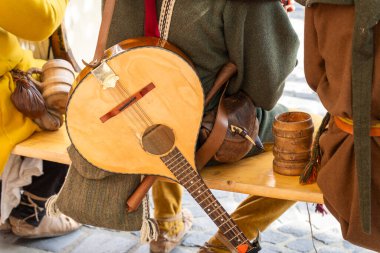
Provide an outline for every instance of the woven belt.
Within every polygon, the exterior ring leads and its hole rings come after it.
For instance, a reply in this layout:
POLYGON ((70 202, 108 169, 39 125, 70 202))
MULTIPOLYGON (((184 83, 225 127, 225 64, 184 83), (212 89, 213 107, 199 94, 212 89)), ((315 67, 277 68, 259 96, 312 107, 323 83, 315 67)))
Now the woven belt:
MULTIPOLYGON (((352 135, 353 135, 353 121, 350 119, 337 116, 334 116, 334 120, 337 127, 343 131, 352 135)), ((380 122, 373 122, 372 124, 371 122, 370 136, 380 136, 380 122)))

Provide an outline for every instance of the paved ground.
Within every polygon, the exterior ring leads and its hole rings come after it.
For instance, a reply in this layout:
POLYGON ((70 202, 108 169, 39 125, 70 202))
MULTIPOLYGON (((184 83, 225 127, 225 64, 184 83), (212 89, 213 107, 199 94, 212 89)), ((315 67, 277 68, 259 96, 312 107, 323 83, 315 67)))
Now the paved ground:
MULTIPOLYGON (((372 252, 353 245, 342 239, 339 225, 335 219, 329 214, 323 217, 319 214, 315 213, 313 205, 299 202, 290 209, 267 229, 262 235, 263 253, 288 252, 314 252, 313 241, 318 252, 323 253, 359 253, 372 252), (309 220, 307 204, 309 208, 311 220, 309 220), (311 228, 313 229, 314 237, 311 236, 311 228)), ((73 234, 55 238, 40 240, 27 240, 18 238, 9 233, 0 233, 0 253, 33 253, 42 252, 77 253, 145 253, 150 251, 148 245, 139 245, 139 232, 119 232, 84 226, 73 234)), ((291 17, 292 22, 301 40, 301 45, 298 58, 300 59, 299 64, 288 80, 284 94, 280 102, 290 107, 323 115, 325 111, 315 94, 308 87, 303 76, 303 45, 303 10, 300 6, 291 17)), ((185 237, 181 245, 172 253, 187 253, 194 252, 216 231, 216 227, 190 196, 186 192, 184 200, 184 207, 188 208, 194 214, 194 223, 192 229, 185 237)), ((246 195, 219 191, 213 191, 227 211, 231 212, 246 195)))
MULTIPOLYGON (((290 252, 288 253, 305 252, 314 252, 312 241, 314 241, 317 251, 321 253, 357 253, 372 252, 367 250, 357 247, 343 240, 340 234, 340 230, 339 225, 331 215, 322 216, 314 212, 314 208, 312 204, 308 204, 310 211, 311 220, 314 236, 314 240, 312 240, 306 203, 299 202, 289 210, 269 227, 266 231, 262 233, 262 239, 263 253, 290 252)), ((29 240, 18 238, 9 233, 0 233, 0 253, 34 253, 41 252, 68 253, 145 253, 149 252, 148 244, 140 245, 138 232, 119 232, 84 226, 79 230, 71 234, 55 238, 39 240, 29 240)), ((194 223, 192 229, 185 237, 181 245, 172 253, 184 253, 197 252, 198 247, 202 245, 216 230, 216 226, 212 222, 190 196, 186 193, 184 199, 184 207, 190 209, 194 216, 194 223)), ((216 196, 227 211, 231 212, 246 195, 219 191, 213 191, 216 196)))

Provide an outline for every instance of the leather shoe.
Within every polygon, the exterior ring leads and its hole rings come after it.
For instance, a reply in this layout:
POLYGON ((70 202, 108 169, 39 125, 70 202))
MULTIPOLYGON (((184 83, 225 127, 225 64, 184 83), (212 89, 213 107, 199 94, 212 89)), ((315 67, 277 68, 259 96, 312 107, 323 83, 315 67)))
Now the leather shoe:
POLYGON ((37 227, 31 225, 25 221, 11 216, 9 218, 12 232, 16 235, 25 238, 40 238, 53 237, 63 235, 74 231, 78 229, 81 225, 75 221, 71 218, 61 213, 60 215, 56 216, 49 216, 45 215, 42 219, 37 227))
POLYGON ((150 252, 153 253, 167 253, 171 252, 174 248, 180 244, 184 236, 190 229, 192 225, 192 215, 189 210, 183 209, 181 215, 183 217, 175 217, 167 219, 161 219, 157 220, 158 224, 162 222, 174 222, 177 220, 182 218, 183 226, 183 230, 178 233, 179 234, 173 235, 169 235, 169 233, 164 231, 160 231, 157 240, 153 241, 150 242, 150 252))

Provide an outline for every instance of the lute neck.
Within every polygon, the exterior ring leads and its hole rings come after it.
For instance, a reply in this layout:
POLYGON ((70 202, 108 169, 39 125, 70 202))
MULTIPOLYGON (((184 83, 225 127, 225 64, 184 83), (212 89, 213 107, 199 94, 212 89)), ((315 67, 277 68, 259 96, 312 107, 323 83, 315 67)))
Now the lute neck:
POLYGON ((170 153, 165 156, 161 157, 161 159, 167 167, 174 175, 178 180, 186 189, 218 227, 226 239, 237 252, 241 252, 238 249, 245 245, 248 245, 247 250, 242 252, 257 252, 260 247, 258 246, 252 245, 236 224, 214 196, 210 190, 205 184, 201 176, 193 169, 191 165, 182 154, 176 146, 170 153))

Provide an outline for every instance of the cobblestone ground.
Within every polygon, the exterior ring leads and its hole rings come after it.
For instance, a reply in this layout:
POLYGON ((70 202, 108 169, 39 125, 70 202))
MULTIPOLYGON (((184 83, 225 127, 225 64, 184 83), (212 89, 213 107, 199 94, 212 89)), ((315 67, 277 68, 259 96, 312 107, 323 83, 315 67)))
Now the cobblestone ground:
MULTIPOLYGON (((290 252, 314 252, 313 241, 318 253, 358 253, 373 252, 368 250, 355 246, 344 240, 341 235, 339 224, 330 214, 323 216, 314 212, 314 205, 299 202, 285 213, 266 230, 262 234, 262 253, 290 252), (309 207, 311 221, 309 217, 307 207, 309 207), (310 235, 312 227, 314 236, 310 235)), ((148 253, 150 248, 147 244, 139 245, 139 232, 119 232, 84 226, 80 230, 68 235, 55 238, 36 240, 29 240, 18 238, 10 233, 0 233, 0 253, 27 253, 48 252, 71 253, 148 253)), ((296 69, 290 76, 280 102, 289 107, 322 115, 326 112, 315 94, 309 89, 304 78, 303 69, 303 8, 298 6, 297 11, 290 15, 292 23, 298 33, 301 43, 298 57, 299 63, 296 69)), ((197 252, 198 248, 212 235, 216 232, 216 227, 203 211, 189 195, 185 193, 183 205, 193 213, 194 221, 191 231, 185 237, 181 245, 172 252, 174 253, 184 253, 197 252)), ((219 191, 212 191, 227 211, 232 212, 240 202, 244 199, 246 195, 219 191)))
MULTIPOLYGON (((300 202, 292 207, 277 220, 266 230, 262 233, 261 244, 263 248, 261 252, 266 253, 276 253, 287 252, 291 253, 306 252, 315 252, 313 245, 313 240, 318 253, 358 253, 373 252, 353 245, 342 239, 339 225, 335 219, 329 214, 322 217, 319 213, 314 213, 314 208, 312 204, 308 204, 310 212, 311 222, 311 226, 313 230, 314 239, 312 239, 306 203, 300 202)), ((10 233, 0 233, 0 253, 34 253, 41 252, 68 253, 149 253, 149 246, 146 244, 139 244, 139 232, 120 232, 85 226, 79 230, 68 235, 49 239, 31 240, 23 239, 16 237, 10 233)), ((212 235, 216 232, 217 228, 187 192, 185 192, 183 205, 193 213, 194 219, 193 225, 189 233, 185 236, 181 245, 172 252, 175 253, 186 253, 197 252, 198 248, 212 235)), ((215 195, 228 212, 232 212, 236 207, 247 195, 212 190, 215 195)))

